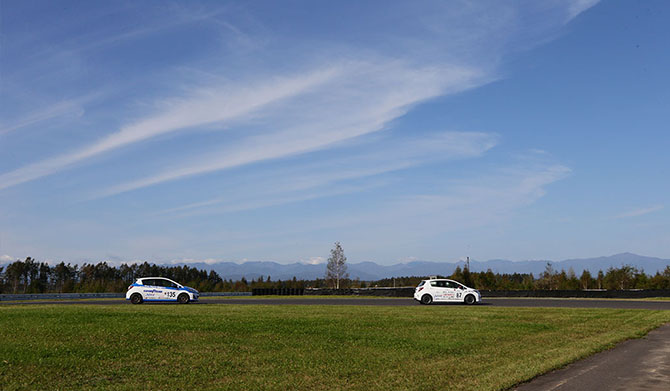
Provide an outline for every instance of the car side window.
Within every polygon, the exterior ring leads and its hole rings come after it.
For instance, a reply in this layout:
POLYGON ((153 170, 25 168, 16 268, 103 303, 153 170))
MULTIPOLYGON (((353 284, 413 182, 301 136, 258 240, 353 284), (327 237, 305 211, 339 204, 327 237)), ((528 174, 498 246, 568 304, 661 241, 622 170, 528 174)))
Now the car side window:
POLYGON ((440 282, 436 281, 432 281, 431 280, 430 285, 434 287, 439 286, 438 283, 440 282))
POLYGON ((145 279, 141 281, 144 286, 150 286, 155 285, 154 280, 148 279, 145 279))
POLYGON ((449 288, 456 288, 457 286, 457 284, 453 282, 449 281, 444 282, 446 283, 446 287, 449 288))
POLYGON ((159 281, 163 284, 160 286, 171 288, 177 288, 177 285, 174 283, 168 280, 163 279, 159 281))

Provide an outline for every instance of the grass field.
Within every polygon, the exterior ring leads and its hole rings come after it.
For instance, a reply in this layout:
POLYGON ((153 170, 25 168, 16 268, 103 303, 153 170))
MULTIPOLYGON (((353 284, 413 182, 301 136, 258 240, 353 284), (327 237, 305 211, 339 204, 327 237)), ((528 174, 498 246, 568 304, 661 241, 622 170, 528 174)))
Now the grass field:
POLYGON ((55 306, 33 305, 29 306, 0 306, 0 385, 3 390, 108 389, 194 390, 215 389, 275 390, 406 389, 490 390, 503 389, 628 338, 641 336, 649 330, 670 320, 670 311, 542 308, 504 308, 456 306, 414 307, 185 305, 106 306, 84 305, 55 306))

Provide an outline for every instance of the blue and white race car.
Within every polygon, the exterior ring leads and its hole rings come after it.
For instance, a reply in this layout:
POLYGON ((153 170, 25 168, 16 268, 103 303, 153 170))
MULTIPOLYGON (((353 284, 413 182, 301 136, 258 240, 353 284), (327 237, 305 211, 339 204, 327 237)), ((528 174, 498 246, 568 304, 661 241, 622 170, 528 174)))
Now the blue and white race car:
POLYGON ((160 277, 147 277, 137 279, 133 284, 129 286, 126 295, 126 300, 130 300, 131 304, 140 304, 145 301, 150 302, 177 302, 183 304, 198 300, 199 292, 192 288, 184 286, 166 278, 160 277))

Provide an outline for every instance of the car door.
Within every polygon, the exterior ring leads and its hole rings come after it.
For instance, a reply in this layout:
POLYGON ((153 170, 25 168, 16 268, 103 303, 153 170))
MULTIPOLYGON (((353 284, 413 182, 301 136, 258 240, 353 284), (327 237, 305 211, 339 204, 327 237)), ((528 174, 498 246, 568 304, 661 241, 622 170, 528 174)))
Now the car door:
POLYGON ((157 279, 156 281, 156 285, 158 297, 159 300, 175 300, 170 293, 170 292, 174 292, 169 289, 170 284, 171 285, 169 281, 164 279, 157 279))
POLYGON ((457 283, 454 283, 455 287, 454 286, 455 296, 455 301, 463 301, 464 299, 465 288, 464 286, 457 283))
POLYGON ((148 301, 155 300, 160 300, 161 298, 159 291, 160 291, 160 287, 158 287, 155 279, 143 279, 142 281, 143 287, 142 291, 143 295, 143 299, 148 301))
POLYGON ((441 281, 437 280, 439 281, 431 281, 431 286, 433 294, 433 300, 436 301, 443 301, 447 300, 447 290, 446 286, 445 281, 441 281))
POLYGON ((459 293, 457 289, 457 284, 451 281, 445 281, 445 285, 444 292, 445 301, 456 301, 460 299, 457 297, 459 293))
POLYGON ((165 301, 166 300, 170 300, 175 301, 177 300, 177 285, 171 281, 167 280, 163 280, 165 301))

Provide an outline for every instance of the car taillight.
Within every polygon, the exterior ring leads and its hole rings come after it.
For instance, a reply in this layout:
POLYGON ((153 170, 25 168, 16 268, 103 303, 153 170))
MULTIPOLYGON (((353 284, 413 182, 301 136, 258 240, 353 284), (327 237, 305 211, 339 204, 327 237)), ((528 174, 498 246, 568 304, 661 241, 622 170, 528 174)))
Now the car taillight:
POLYGON ((134 285, 129 285, 131 286, 128 286, 127 290, 130 290, 133 286, 134 285))
POLYGON ((424 288, 422 287, 418 287, 417 290, 418 293, 420 291, 424 288))

